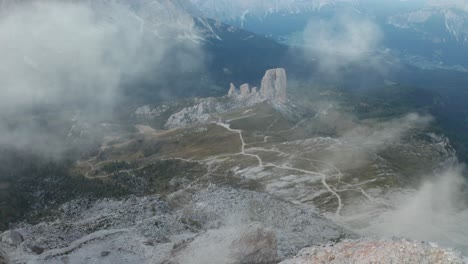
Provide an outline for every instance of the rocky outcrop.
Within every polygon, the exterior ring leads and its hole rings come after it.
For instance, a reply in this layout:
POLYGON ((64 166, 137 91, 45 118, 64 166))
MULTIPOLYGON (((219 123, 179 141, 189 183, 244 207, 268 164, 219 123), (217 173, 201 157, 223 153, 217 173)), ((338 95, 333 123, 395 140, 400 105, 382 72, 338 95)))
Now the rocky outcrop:
POLYGON ((239 95, 239 92, 232 85, 233 91, 229 96, 232 100, 225 100, 225 98, 206 98, 194 99, 191 106, 188 106, 172 114, 167 120, 164 126, 167 129, 182 128, 197 123, 205 123, 217 119, 216 114, 218 114, 233 110, 252 106, 264 100, 258 96, 253 96, 247 93, 247 87, 244 85, 244 95, 239 95))
POLYGON ((282 104, 285 104, 287 101, 287 82, 286 73, 285 69, 281 68, 271 69, 266 72, 262 80, 261 85, 260 94, 269 100, 282 104))
MULTIPOLYGON (((230 82, 230 86, 227 97, 233 100, 225 100, 222 98, 207 98, 195 99, 192 105, 191 105, 172 113, 163 126, 167 129, 171 129, 185 127, 195 123, 200 123, 207 122, 213 119, 212 114, 217 114, 241 108, 248 107, 255 105, 266 100, 270 101, 275 105, 283 105, 287 103, 287 94, 286 73, 284 69, 280 68, 267 71, 262 81, 262 87, 259 93, 257 86, 251 89, 249 84, 244 84, 240 86, 238 90, 234 84, 230 82)), ((143 117, 147 119, 153 119, 167 113, 171 107, 160 107, 152 109, 146 105, 137 109, 136 116, 143 117)))
POLYGON ((277 238, 275 232, 264 228, 261 224, 252 224, 239 233, 239 238, 235 240, 231 243, 232 257, 240 263, 257 263, 261 264, 266 263, 273 263, 278 260, 277 251, 277 238))
POLYGON ((1 242, 4 243, 5 243, 11 246, 19 246, 24 240, 23 236, 22 236, 19 232, 10 230, 5 232, 4 232, 1 237, 1 242))
POLYGON ((25 239, 21 246, 16 247, 0 244, 7 253, 11 263, 68 263, 81 263, 85 259, 90 263, 139 263, 143 264, 150 263, 275 263, 280 260, 292 257, 301 249, 307 246, 321 244, 355 236, 332 222, 314 213, 312 208, 304 207, 300 208, 267 194, 212 185, 208 188, 190 188, 168 196, 166 201, 154 196, 139 197, 131 196, 124 199, 78 200, 61 205, 54 221, 45 221, 35 225, 24 224, 19 230, 25 239), (44 252, 33 252, 31 245, 39 246, 44 252))
POLYGON ((358 238, 355 234, 320 216, 313 212, 313 208, 306 206, 300 208, 267 194, 229 188, 221 188, 214 186, 195 193, 192 197, 192 202, 186 204, 182 210, 183 213, 200 222, 206 223, 205 228, 219 228, 219 219, 226 219, 223 221, 231 223, 228 226, 253 223, 251 222, 260 223, 264 228, 275 232, 278 241, 277 245, 278 255, 280 259, 285 259, 296 255, 299 250, 305 247, 327 243, 330 241, 339 241, 346 238, 350 239, 354 238, 358 238))
POLYGON ((228 94, 229 97, 234 97, 238 95, 238 93, 236 88, 232 82, 230 85, 230 88, 228 94))
POLYGON ((170 116, 165 125, 165 128, 170 129, 185 127, 191 124, 198 122, 204 122, 208 121, 211 117, 210 113, 212 109, 211 108, 211 101, 207 100, 208 101, 203 101, 199 103, 189 107, 184 108, 178 112, 177 112, 170 116))
POLYGON ((162 104, 162 105, 156 108, 151 108, 151 106, 147 105, 142 106, 136 109, 135 113, 134 113, 136 117, 150 119, 154 119, 161 116, 162 115, 169 110, 170 110, 170 105, 166 104, 162 104))
POLYGON ((5 252, 0 248, 0 264, 9 264, 10 262, 5 252))
POLYGON ((269 100, 275 100, 275 85, 276 73, 276 69, 267 70, 261 82, 260 94, 269 100))
POLYGON ((242 97, 246 97, 250 96, 251 92, 250 93, 250 88, 249 84, 244 84, 240 86, 240 94, 242 97))
POLYGON ((276 90, 276 101, 284 105, 287 101, 287 78, 285 69, 279 68, 281 69, 276 69, 275 92, 276 90))
POLYGON ((229 91, 227 96, 243 100, 253 98, 265 99, 271 102, 283 105, 287 103, 288 100, 287 95, 287 81, 286 72, 284 68, 278 68, 274 69, 267 70, 261 82, 261 87, 259 92, 257 87, 250 88, 249 84, 244 84, 240 86, 240 91, 237 91, 234 85, 231 83, 229 91))
POLYGON ((174 249, 171 253, 171 257, 161 263, 169 263, 178 264, 189 263, 196 264, 201 263, 236 264, 247 263, 256 264, 275 263, 278 261, 277 250, 277 239, 274 232, 265 228, 260 224, 252 224, 248 226, 224 228, 215 230, 210 230, 198 236, 191 241, 185 242, 174 247, 174 249))
POLYGON ((253 87, 251 91, 251 95, 254 97, 260 96, 259 95, 258 88, 257 87, 253 87))
POLYGON ((383 240, 375 240, 366 239, 362 240, 349 240, 333 245, 322 247, 314 247, 301 250, 297 257, 282 262, 279 264, 312 264, 319 263, 338 264, 357 263, 364 264, 379 263, 383 264, 388 263, 410 264, 417 263, 446 264, 461 264, 465 263, 461 254, 452 250, 440 248, 436 245, 432 244, 401 239, 383 240))

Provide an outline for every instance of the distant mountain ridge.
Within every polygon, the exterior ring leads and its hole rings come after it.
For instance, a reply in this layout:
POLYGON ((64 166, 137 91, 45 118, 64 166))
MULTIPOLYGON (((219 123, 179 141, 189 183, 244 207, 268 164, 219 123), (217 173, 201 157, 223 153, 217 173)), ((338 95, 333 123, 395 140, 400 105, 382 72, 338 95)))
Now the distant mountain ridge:
MULTIPOLYGON (((269 16, 311 13, 320 13, 326 8, 325 12, 334 11, 341 7, 353 9, 363 12, 372 12, 372 2, 364 0, 303 0, 245 1, 209 0, 191 0, 194 6, 203 12, 204 15, 227 22, 240 23, 242 26, 246 20, 255 18, 261 20, 269 16)), ((396 6, 401 5, 401 9, 389 11, 388 18, 388 24, 401 28, 417 28, 422 27, 432 19, 437 16, 442 16, 447 32, 451 35, 458 41, 463 42, 467 41, 468 31, 466 28, 468 21, 468 5, 462 1, 424 1, 410 5, 401 1, 394 3, 389 1, 385 2, 381 5, 389 5, 391 10, 396 6)))
POLYGON ((165 98, 217 95, 224 93, 223 88, 231 81, 253 81, 268 68, 283 66, 281 61, 286 51, 285 47, 266 37, 207 18, 188 0, 78 0, 56 1, 16 0, 16 1, 0 1, 0 17, 10 14, 16 8, 29 3, 40 5, 51 3, 79 3, 89 7, 98 20, 125 30, 131 38, 139 38, 143 40, 144 46, 136 51, 141 53, 150 52, 144 57, 151 61, 153 57, 162 56, 162 60, 156 65, 147 65, 144 72, 136 78, 125 77, 124 84, 127 96, 149 101, 159 100, 162 94, 165 98), (163 46, 166 50, 163 55, 157 50, 159 46, 163 46), (188 61, 201 67, 195 67, 188 65, 188 61), (181 60, 184 56, 189 58, 181 60))
POLYGON ((225 21, 243 19, 248 15, 251 16, 262 17, 277 13, 292 13, 294 14, 320 10, 325 7, 332 6, 344 2, 355 2, 355 0, 277 0, 267 1, 263 0, 243 1, 213 0, 191 0, 193 4, 208 16, 225 21))
POLYGON ((422 68, 430 67, 456 68, 460 65, 467 68, 466 59, 461 59, 458 54, 466 54, 468 50, 466 46, 468 42, 468 8, 465 1, 403 1, 337 0, 286 0, 266 1, 256 0, 252 1, 202 0, 190 0, 204 15, 247 30, 266 35, 280 42, 297 45, 297 38, 304 30, 310 21, 332 20, 341 14, 346 14, 351 17, 368 19, 374 22, 383 32, 385 36, 384 46, 398 53, 407 60, 412 60, 411 64, 415 65, 419 61, 426 61, 422 68), (411 59, 414 55, 418 59, 411 59))
POLYGON ((414 11, 394 15, 388 18, 388 24, 389 24, 401 29, 407 29, 415 31, 424 36, 428 40, 436 43, 449 41, 451 37, 456 41, 464 44, 468 43, 468 13, 452 6, 430 6, 414 11), (434 33, 429 26, 434 23, 438 23, 442 30, 434 33), (445 27, 445 37, 442 33, 445 27))

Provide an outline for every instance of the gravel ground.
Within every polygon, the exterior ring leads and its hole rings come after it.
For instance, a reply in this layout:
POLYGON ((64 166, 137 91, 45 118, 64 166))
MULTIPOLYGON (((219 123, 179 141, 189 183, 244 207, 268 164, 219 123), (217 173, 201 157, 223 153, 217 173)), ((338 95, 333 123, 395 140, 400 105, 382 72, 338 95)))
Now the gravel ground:
MULTIPOLYGON (((190 245, 193 241, 198 243, 222 245, 216 241, 236 241, 244 239, 238 235, 244 232, 245 227, 254 224, 259 227, 255 230, 267 230, 268 236, 260 235, 257 240, 250 238, 246 239, 252 244, 265 243, 265 237, 269 237, 266 242, 277 251, 278 260, 294 256, 305 247, 357 236, 313 212, 313 208, 301 208, 263 193, 217 186, 213 185, 205 189, 194 188, 174 193, 164 200, 155 196, 143 197, 130 197, 122 200, 106 199, 93 202, 84 200, 75 201, 62 205, 54 220, 45 221, 35 225, 25 224, 14 230, 21 234, 24 239, 17 247, 0 242, 0 247, 7 252, 12 263, 159 263, 167 259, 178 259, 174 254, 185 254, 186 259, 189 251, 173 251, 174 247, 182 244, 192 248, 197 248, 196 244, 190 245), (202 234, 217 234, 210 237, 202 234), (212 237, 214 241, 208 241, 212 237)), ((246 246, 232 242, 223 244, 229 247, 233 245, 246 246)), ((243 250, 236 250, 238 260, 243 258, 238 254, 243 250)))
POLYGON ((330 245, 322 247, 315 247, 303 249, 295 258, 281 262, 280 264, 318 264, 322 263, 333 264, 386 264, 384 263, 412 264, 416 263, 421 264, 459 264, 468 263, 463 258, 461 254, 455 251, 441 248, 434 244, 394 238, 387 240, 373 240, 369 239, 357 240, 349 240, 341 242, 335 245, 330 245))

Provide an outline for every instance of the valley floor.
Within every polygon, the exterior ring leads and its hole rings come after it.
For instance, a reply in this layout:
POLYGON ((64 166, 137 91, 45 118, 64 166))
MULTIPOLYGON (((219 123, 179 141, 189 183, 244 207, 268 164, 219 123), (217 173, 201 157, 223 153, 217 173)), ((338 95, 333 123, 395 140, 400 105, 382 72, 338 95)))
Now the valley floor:
MULTIPOLYGON (((32 263, 79 263, 83 258, 89 263, 245 263, 274 263, 296 255, 302 248, 353 239, 372 233, 375 223, 384 212, 397 210, 403 206, 395 197, 410 197, 415 191, 412 184, 415 175, 424 175, 450 165, 454 157, 453 151, 445 139, 426 132, 418 128, 426 123, 425 117, 411 115, 395 120, 378 121, 370 120, 361 122, 347 116, 330 106, 298 117, 289 116, 288 111, 266 101, 228 111, 211 113, 210 117, 196 122, 183 121, 184 126, 157 130, 146 124, 139 124, 131 136, 107 138, 95 156, 77 162, 73 170, 83 177, 121 186, 137 196, 123 199, 107 199, 96 201, 75 201, 62 205, 54 219, 36 225, 22 224, 16 229, 25 239, 17 245, 9 245, 12 261, 32 263), (36 246, 45 252, 37 255, 30 250, 36 246)), ((453 253, 442 251, 434 253, 433 248, 416 245, 425 254, 445 254, 454 258, 453 263, 461 263, 461 257, 453 253)), ((457 244, 449 239, 436 242, 465 249, 466 243, 457 244)), ((406 247, 404 241, 398 241, 402 247, 406 247)), ((288 263, 314 263, 297 261, 288 263)))

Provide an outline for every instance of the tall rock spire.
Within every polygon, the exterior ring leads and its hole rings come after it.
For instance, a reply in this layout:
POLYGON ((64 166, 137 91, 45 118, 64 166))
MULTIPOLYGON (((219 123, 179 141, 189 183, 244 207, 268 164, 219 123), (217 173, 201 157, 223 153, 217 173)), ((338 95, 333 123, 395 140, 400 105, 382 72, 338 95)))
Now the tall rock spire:
POLYGON ((236 88, 233 83, 230 83, 230 88, 228 94, 229 97, 233 97, 237 96, 238 93, 237 92, 236 88))
POLYGON ((260 91, 259 92, 256 86, 251 89, 249 84, 244 84, 240 86, 240 92, 231 82, 230 87, 228 94, 229 97, 233 97, 239 99, 243 99, 256 98, 256 100, 261 99, 259 100, 266 99, 272 102, 285 105, 288 101, 287 94, 287 80, 286 73, 285 69, 281 68, 273 69, 267 70, 263 78, 262 78, 260 91))
POLYGON ((260 94, 269 100, 284 104, 287 102, 287 80, 286 73, 285 69, 281 68, 271 69, 266 71, 265 75, 262 80, 260 94))

